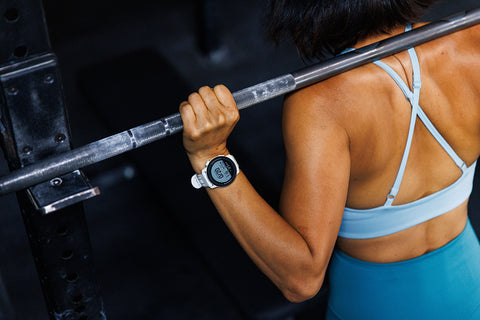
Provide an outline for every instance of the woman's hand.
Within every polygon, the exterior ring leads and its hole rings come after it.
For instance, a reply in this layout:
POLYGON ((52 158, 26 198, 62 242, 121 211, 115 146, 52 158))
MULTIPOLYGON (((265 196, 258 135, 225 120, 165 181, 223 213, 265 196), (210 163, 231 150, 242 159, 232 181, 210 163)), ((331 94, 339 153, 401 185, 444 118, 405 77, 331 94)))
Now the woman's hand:
POLYGON ((239 119, 239 113, 234 98, 228 89, 222 85, 217 85, 212 89, 209 87, 203 87, 199 89, 198 93, 193 93, 188 97, 188 101, 182 102, 179 108, 183 123, 184 128, 183 135, 183 143, 193 168, 198 174, 204 167, 206 162, 217 155, 225 155, 229 153, 226 147, 226 141, 239 119))

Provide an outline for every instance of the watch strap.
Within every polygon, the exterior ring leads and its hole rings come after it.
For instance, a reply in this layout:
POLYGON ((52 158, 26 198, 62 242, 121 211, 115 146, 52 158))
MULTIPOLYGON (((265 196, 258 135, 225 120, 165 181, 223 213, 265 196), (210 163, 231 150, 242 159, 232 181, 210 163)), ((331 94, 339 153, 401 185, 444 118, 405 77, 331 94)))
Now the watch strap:
MULTIPOLYGON (((210 183, 210 181, 203 174, 194 174, 191 178, 191 182, 193 187, 197 189, 204 187, 216 188, 217 186, 214 185, 210 183)), ((206 171, 203 168, 202 173, 206 171)))

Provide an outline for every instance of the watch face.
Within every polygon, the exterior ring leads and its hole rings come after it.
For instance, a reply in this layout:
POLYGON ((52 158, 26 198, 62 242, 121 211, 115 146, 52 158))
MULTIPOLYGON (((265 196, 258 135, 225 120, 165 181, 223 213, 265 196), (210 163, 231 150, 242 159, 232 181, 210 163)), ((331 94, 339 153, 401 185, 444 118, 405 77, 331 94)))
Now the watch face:
POLYGON ((236 166, 232 160, 224 156, 220 156, 213 159, 209 164, 207 168, 207 175, 210 181, 215 185, 220 187, 229 185, 233 182, 236 176, 237 172, 236 166))

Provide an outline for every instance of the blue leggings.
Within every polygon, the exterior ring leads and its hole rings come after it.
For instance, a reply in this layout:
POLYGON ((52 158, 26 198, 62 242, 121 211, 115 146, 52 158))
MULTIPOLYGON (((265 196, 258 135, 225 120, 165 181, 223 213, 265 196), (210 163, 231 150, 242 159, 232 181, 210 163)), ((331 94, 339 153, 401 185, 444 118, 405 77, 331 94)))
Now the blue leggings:
POLYGON ((339 319, 344 320, 385 320, 416 319, 455 320, 480 319, 480 245, 469 220, 464 230, 459 236, 441 248, 414 259, 393 263, 372 263, 359 260, 335 250, 329 269, 330 292, 328 302, 327 320, 339 319))

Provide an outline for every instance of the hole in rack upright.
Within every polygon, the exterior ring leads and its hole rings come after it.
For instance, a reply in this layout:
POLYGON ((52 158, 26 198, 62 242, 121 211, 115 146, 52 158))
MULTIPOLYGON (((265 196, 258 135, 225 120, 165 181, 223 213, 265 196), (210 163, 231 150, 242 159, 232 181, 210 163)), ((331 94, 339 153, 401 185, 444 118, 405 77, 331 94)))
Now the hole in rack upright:
POLYGON ((26 46, 22 45, 19 46, 14 49, 14 50, 13 54, 15 58, 22 58, 28 55, 28 50, 26 46))
POLYGON ((19 13, 17 9, 15 8, 11 8, 7 9, 4 15, 6 21, 11 23, 17 21, 19 17, 19 13))
POLYGON ((73 251, 71 250, 65 250, 62 254, 62 259, 67 260, 71 259, 73 256, 73 251))

